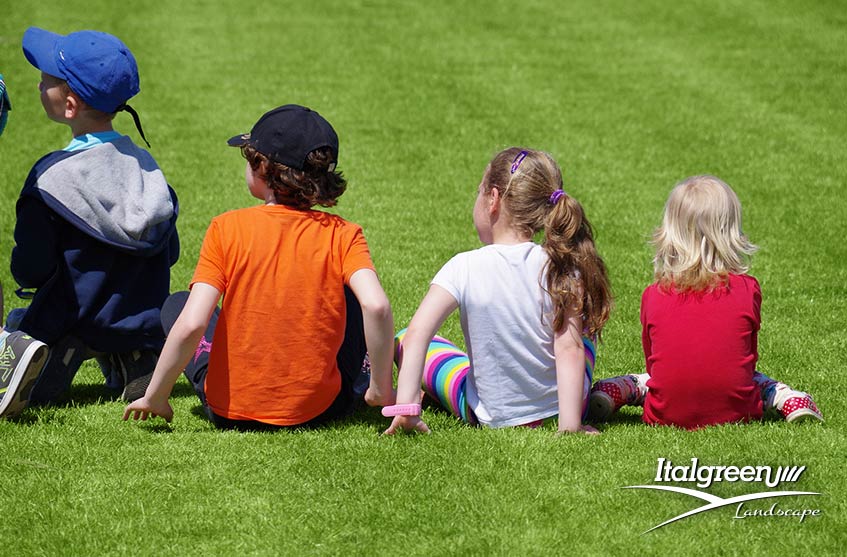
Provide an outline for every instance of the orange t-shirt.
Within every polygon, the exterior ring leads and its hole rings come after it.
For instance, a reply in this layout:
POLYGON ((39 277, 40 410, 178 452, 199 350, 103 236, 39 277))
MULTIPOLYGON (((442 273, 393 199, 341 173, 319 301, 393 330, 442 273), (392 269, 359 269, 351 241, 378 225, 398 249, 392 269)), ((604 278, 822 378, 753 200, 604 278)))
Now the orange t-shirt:
POLYGON ((263 205, 225 213, 213 219, 207 231, 191 285, 202 281, 224 293, 222 309, 215 331, 205 386, 207 403, 215 414, 229 419, 252 420, 278 425, 297 425, 316 417, 328 408, 340 391, 340 375, 335 358, 345 336, 346 308, 343 287, 357 270, 374 268, 361 227, 334 215, 318 211, 300 211, 281 205, 263 205))

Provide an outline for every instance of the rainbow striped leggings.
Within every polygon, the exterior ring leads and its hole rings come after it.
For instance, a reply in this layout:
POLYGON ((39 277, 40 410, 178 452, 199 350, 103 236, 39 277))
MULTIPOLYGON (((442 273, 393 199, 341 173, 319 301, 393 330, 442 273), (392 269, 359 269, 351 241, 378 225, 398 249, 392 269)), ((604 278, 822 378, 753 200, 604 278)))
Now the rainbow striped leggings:
MULTIPOLYGON (((441 406, 466 423, 477 424, 477 419, 467 402, 466 395, 466 377, 470 367, 468 356, 449 340, 435 335, 428 348, 424 368, 422 388, 427 395, 438 402, 441 406)), ((596 349, 593 340, 583 336, 585 355, 585 369, 586 379, 584 382, 582 415, 585 420, 589 392, 592 382, 595 363, 596 349)), ((395 362, 399 369, 402 358, 403 340, 407 329, 402 329, 395 337, 395 362)), ((535 428, 548 420, 540 420, 523 425, 535 428)))

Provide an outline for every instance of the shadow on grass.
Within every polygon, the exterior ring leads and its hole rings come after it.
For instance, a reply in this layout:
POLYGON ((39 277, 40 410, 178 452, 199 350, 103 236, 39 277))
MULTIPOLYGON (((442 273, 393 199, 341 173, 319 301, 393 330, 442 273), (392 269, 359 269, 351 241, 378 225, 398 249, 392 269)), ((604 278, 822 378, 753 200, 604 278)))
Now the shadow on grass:
POLYGON ((173 428, 171 424, 159 419, 154 420, 148 420, 139 424, 144 431, 148 433, 158 434, 173 433, 173 428))
POLYGON ((592 426, 596 427, 600 432, 615 428, 617 426, 643 426, 647 427, 642 420, 642 414, 640 410, 636 411, 619 411, 614 413, 608 420, 602 421, 595 421, 589 420, 587 423, 592 426))
MULTIPOLYGON (((73 384, 70 389, 56 401, 43 405, 31 406, 22 414, 9 420, 24 425, 31 425, 41 422, 64 422, 64 417, 58 411, 70 408, 80 408, 118 401, 122 401, 120 391, 108 388, 104 384, 86 383, 73 384)), ((171 397, 177 397, 196 396, 191 386, 185 383, 177 383, 174 387, 171 397)), ((170 432, 170 425, 166 429, 170 432)))
MULTIPOLYGON (((341 426, 357 426, 372 427, 381 432, 391 422, 386 422, 386 418, 381 415, 380 408, 376 407, 369 407, 363 404, 354 411, 350 416, 331 421, 316 427, 301 427, 293 426, 289 428, 269 429, 261 429, 255 430, 247 428, 243 432, 252 432, 261 431, 273 433, 280 431, 294 432, 299 431, 314 431, 341 426)), ((190 408, 191 414, 199 419, 209 422, 205 407, 199 403, 190 408)))
MULTIPOLYGON (((107 387, 103 384, 88 383, 72 385, 70 390, 66 393, 58 400, 46 406, 60 408, 64 408, 78 406, 80 407, 94 405, 121 400, 121 392, 107 387)), ((172 398, 177 397, 196 396, 191 386, 184 383, 177 383, 174 387, 171 396, 172 398)))

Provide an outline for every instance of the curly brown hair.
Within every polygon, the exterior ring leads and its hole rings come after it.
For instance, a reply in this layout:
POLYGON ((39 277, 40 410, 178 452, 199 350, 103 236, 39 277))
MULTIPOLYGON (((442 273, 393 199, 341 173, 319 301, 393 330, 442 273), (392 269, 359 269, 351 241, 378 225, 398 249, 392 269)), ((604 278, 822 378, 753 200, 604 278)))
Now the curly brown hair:
POLYGON ((299 170, 271 160, 251 146, 245 145, 240 148, 243 155, 255 173, 264 169, 260 176, 273 192, 277 203, 303 210, 319 205, 323 207, 330 207, 337 204, 337 199, 345 192, 347 183, 341 173, 335 170, 335 154, 330 147, 323 147, 310 152, 306 159, 303 170, 299 170))

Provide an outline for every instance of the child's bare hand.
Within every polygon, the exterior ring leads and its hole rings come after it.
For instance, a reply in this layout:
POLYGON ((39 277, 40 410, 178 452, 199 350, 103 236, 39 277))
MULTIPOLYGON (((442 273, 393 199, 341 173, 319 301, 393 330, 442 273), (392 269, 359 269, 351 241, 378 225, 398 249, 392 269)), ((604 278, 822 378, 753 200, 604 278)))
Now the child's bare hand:
POLYGON ((398 432, 410 432, 430 433, 430 430, 425 422, 422 421, 419 416, 395 416, 390 426, 384 433, 386 435, 392 435, 398 432))
POLYGON ((164 418, 167 422, 171 422, 173 415, 173 410, 167 399, 162 403, 156 403, 151 401, 144 396, 126 406, 123 416, 123 420, 126 421, 131 417, 135 420, 146 420, 150 417, 154 417, 158 416, 164 418))
POLYGON ((566 430, 560 429, 557 433, 557 435, 569 434, 574 433, 582 433, 590 435, 599 435, 602 433, 592 426, 588 425, 580 425, 576 431, 566 430))
POLYGON ((394 389, 386 393, 371 385, 367 390, 364 397, 366 404, 370 406, 390 406, 395 404, 396 398, 396 390, 394 389))

